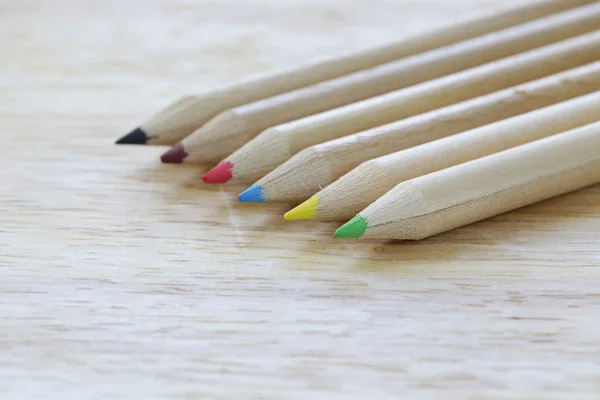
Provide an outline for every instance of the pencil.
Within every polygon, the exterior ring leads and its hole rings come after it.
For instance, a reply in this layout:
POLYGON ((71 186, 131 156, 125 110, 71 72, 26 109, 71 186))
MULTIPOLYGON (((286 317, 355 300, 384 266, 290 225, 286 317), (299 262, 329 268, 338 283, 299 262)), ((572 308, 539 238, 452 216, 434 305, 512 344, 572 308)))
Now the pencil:
POLYGON ((340 238, 388 239, 397 240, 419 240, 589 186, 600 182, 600 121, 589 125, 542 139, 404 182, 395 187, 337 230, 334 236, 340 238))
POLYGON ((219 113, 230 108, 331 79, 398 59, 423 52, 543 17, 593 2, 597 0, 551 0, 549 1, 537 1, 532 4, 507 10, 500 13, 467 20, 461 23, 435 30, 413 37, 385 44, 378 47, 342 54, 318 60, 293 68, 279 71, 250 79, 195 96, 185 96, 161 111, 137 128, 117 141, 118 144, 161 144, 172 145, 190 134, 219 113))
POLYGON ((463 70, 488 62, 519 53, 600 28, 600 4, 596 3, 458 43, 327 81, 233 108, 220 114, 180 142, 161 157, 164 163, 210 163, 221 160, 267 128, 314 114, 463 70))
MULTIPOLYGON (((285 215, 287 220, 310 219, 329 221, 347 221, 400 183, 421 176, 530 142, 591 123, 600 119, 600 92, 596 92, 468 131, 365 162, 360 165, 285 215)), ((592 90, 600 90, 600 68, 596 68, 592 90)))
MULTIPOLYGON (((239 195, 238 199, 245 202, 264 201, 301 201, 316 193, 364 161, 402 150, 485 124, 501 118, 502 115, 511 116, 501 103, 497 105, 499 116, 486 112, 473 112, 469 113, 468 109, 483 110, 493 107, 490 103, 505 101, 517 108, 517 114, 549 104, 539 97, 525 98, 516 94, 512 88, 498 93, 480 97, 381 126, 355 134, 326 142, 306 148, 262 178, 245 192, 239 195), (435 124, 437 129, 430 129, 432 119, 444 122, 435 124), (470 118, 463 118, 463 114, 469 114, 470 118)), ((528 81, 598 60, 600 56, 600 31, 543 48, 538 49, 530 54, 524 54, 520 62, 511 63, 528 81)), ((472 81, 474 86, 487 84, 486 79, 472 81)), ((452 92, 444 94, 452 96, 452 92)))

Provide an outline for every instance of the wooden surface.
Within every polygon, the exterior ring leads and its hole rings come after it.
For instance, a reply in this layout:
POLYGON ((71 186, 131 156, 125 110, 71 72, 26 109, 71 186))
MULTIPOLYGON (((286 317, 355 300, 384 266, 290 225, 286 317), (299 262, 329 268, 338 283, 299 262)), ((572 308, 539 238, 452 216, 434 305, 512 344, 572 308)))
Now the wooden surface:
POLYGON ((3 216, 0 228, 0 392, 3 399, 120 399, 225 399, 570 398, 597 398, 600 388, 598 307, 600 303, 600 187, 594 187, 417 243, 350 242, 330 239, 337 224, 285 222, 281 215, 290 205, 239 205, 234 197, 242 187, 205 187, 198 180, 205 168, 160 165, 157 160, 164 148, 113 146, 115 139, 178 96, 340 49, 375 44, 406 32, 413 33, 461 17, 518 4, 516 0, 407 1, 323 0, 26 1, 9 0, 1 3, 0 123, 2 127, 0 210, 3 216))

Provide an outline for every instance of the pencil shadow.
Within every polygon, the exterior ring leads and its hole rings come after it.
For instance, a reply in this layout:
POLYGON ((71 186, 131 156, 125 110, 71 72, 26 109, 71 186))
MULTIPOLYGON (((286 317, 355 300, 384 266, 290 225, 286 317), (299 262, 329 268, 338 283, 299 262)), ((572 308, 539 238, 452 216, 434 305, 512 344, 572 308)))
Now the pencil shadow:
POLYGON ((190 189, 196 189, 200 192, 222 192, 222 191, 238 193, 248 186, 243 184, 231 185, 232 184, 217 185, 207 184, 202 181, 202 176, 213 167, 212 165, 198 164, 188 165, 190 164, 164 164, 159 161, 156 161, 152 164, 141 167, 131 174, 135 179, 148 182, 168 184, 171 191, 186 191, 190 189))

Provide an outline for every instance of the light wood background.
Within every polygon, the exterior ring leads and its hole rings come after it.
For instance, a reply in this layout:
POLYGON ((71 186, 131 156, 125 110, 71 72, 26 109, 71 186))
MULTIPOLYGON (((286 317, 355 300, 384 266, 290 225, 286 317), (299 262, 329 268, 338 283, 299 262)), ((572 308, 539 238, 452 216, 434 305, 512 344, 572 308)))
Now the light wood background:
POLYGON ((0 3, 0 120, 2 144, 0 148, 0 398, 5 399, 261 399, 598 398, 600 391, 600 186, 585 190, 416 243, 351 242, 330 239, 336 224, 284 222, 282 215, 289 205, 240 205, 234 197, 242 187, 208 187, 199 183, 200 168, 162 165, 157 160, 164 147, 115 147, 114 140, 176 97, 339 50, 367 46, 466 17, 519 4, 516 0, 407 1, 371 0, 234 0, 36 1, 6 0, 0 3))

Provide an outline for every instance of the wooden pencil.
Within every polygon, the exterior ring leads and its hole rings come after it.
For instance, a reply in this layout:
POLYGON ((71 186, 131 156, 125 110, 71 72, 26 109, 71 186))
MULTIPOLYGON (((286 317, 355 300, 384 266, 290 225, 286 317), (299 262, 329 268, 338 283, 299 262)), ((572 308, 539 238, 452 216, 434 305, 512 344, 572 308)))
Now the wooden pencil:
POLYGON ((267 74, 194 96, 185 96, 161 111, 137 128, 117 141, 118 144, 160 144, 172 145, 190 134, 219 113, 230 108, 331 79, 398 59, 416 54, 550 15, 597 1, 598 0, 543 0, 495 14, 471 19, 403 40, 395 41, 381 46, 321 59, 293 68, 267 74))
MULTIPOLYGON (((223 160, 201 178, 207 183, 218 184, 230 181, 251 182, 261 178, 304 148, 432 110, 515 85, 532 78, 523 72, 519 62, 513 62, 528 53, 521 53, 516 55, 413 86, 374 97, 267 129, 223 160)), ((531 70, 534 75, 538 72, 534 66, 531 70)))
MULTIPOLYGON (((285 215, 287 220, 308 219, 328 221, 347 221, 400 183, 430 173, 572 129, 600 120, 600 92, 595 92, 488 125, 365 162, 360 165, 285 215)), ((600 68, 595 68, 592 85, 594 90, 600 90, 600 68)))
POLYGON ((272 97, 236 107, 220 114, 164 154, 161 158, 164 163, 207 163, 221 160, 267 128, 395 90, 516 54, 600 28, 600 4, 596 3, 496 32, 396 61, 272 97))
POLYGON ((397 240, 419 240, 592 185, 600 181, 600 121, 588 125, 542 139, 404 182, 395 187, 337 230, 335 236, 339 238, 388 239, 397 240))
MULTIPOLYGON (((238 197, 240 201, 248 202, 263 201, 300 201, 306 199, 365 161, 434 140, 494 121, 495 116, 486 112, 472 113, 469 119, 461 117, 471 109, 487 110, 490 106, 490 96, 494 101, 506 102, 522 112, 528 111, 549 104, 538 98, 523 98, 511 88, 495 95, 484 96, 385 125, 306 148, 265 176, 238 197), (431 129, 431 120, 441 120, 446 123, 436 125, 438 129, 431 129)), ((600 59, 600 31, 534 51, 535 57, 524 57, 522 63, 517 63, 519 71, 529 76, 527 81, 535 79, 537 75, 545 76, 600 59)), ((512 116, 500 103, 498 112, 504 115, 512 116)), ((486 79, 473 84, 486 85, 486 79)), ((452 96, 451 92, 445 94, 452 96)))

